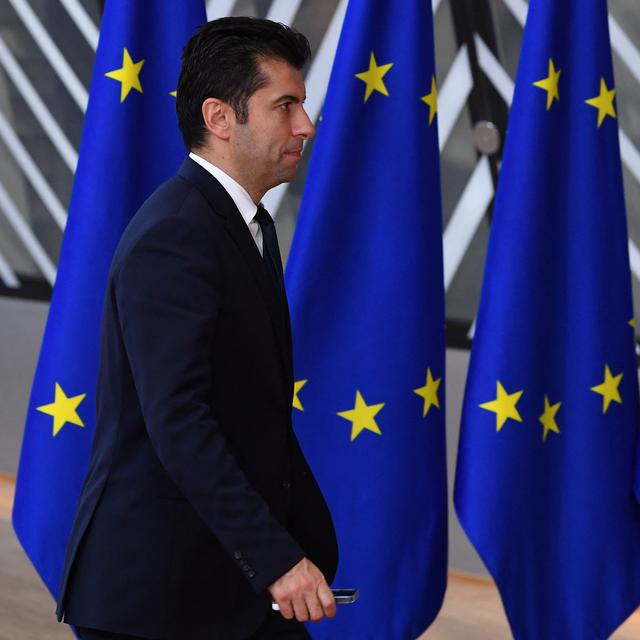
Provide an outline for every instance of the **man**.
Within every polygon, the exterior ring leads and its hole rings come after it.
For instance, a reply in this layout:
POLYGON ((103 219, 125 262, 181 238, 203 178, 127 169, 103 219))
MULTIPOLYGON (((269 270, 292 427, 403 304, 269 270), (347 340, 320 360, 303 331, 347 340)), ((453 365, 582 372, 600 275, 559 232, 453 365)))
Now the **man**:
POLYGON ((282 270, 273 221, 258 204, 267 190, 294 177, 304 142, 315 134, 303 107, 305 93, 301 70, 310 56, 307 38, 283 25, 251 18, 225 18, 204 25, 185 47, 177 94, 178 123, 190 153, 177 175, 158 189, 137 213, 122 238, 113 260, 106 296, 94 448, 68 547, 57 615, 77 627, 82 638, 181 640, 309 638, 301 622, 335 615, 335 603, 328 585, 336 572, 337 552, 335 534, 328 510, 291 429, 292 372, 290 330, 282 270), (279 605, 281 614, 271 611, 272 600, 279 605))

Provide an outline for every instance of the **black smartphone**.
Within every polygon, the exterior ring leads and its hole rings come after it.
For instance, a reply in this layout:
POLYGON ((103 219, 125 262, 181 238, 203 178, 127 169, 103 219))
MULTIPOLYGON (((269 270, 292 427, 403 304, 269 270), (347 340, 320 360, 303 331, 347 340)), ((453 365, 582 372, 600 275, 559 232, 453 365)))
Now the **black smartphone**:
POLYGON ((337 604, 347 604, 355 602, 358 599, 359 593, 358 589, 353 588, 351 589, 332 589, 333 594, 337 604))

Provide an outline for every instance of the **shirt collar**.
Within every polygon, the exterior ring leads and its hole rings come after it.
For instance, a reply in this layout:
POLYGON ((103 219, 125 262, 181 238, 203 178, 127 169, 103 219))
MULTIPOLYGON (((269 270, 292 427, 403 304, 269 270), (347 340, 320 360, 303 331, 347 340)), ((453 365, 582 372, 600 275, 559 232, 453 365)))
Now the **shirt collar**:
POLYGON ((221 169, 211 163, 195 153, 191 152, 189 157, 216 178, 233 200, 241 215, 247 225, 252 221, 256 214, 257 206, 252 200, 247 191, 235 180, 221 169))

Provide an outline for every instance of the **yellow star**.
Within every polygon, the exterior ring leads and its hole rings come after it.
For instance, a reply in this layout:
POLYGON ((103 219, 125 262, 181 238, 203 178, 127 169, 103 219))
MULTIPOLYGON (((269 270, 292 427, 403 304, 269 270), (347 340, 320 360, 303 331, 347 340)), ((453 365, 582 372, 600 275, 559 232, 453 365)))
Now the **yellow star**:
POLYGON ((132 89, 135 89, 142 94, 142 88, 139 77, 141 69, 145 61, 144 60, 134 63, 129 54, 128 50, 124 47, 123 60, 123 66, 119 69, 105 73, 106 77, 119 81, 121 84, 121 92, 120 103, 124 101, 132 89))
POLYGON ((630 326, 635 329, 636 325, 636 321, 635 318, 633 318, 628 322, 629 326, 630 326))
POLYGON ((388 91, 384 83, 383 78, 393 65, 393 63, 378 66, 373 52, 371 52, 369 69, 367 71, 355 74, 356 77, 366 83, 366 88, 364 102, 366 103, 373 91, 377 91, 388 97, 389 95, 388 91))
POLYGON ((605 375, 604 380, 602 383, 591 388, 591 390, 603 396, 603 415, 607 412, 609 406, 612 401, 622 404, 622 401, 618 389, 619 384, 623 376, 622 372, 616 376, 612 376, 611 372, 608 365, 605 365, 605 375))
POLYGON ((441 378, 434 380, 430 369, 428 367, 425 385, 414 390, 414 393, 424 398, 423 417, 426 417, 432 405, 437 408, 440 408, 437 392, 441 382, 441 378))
POLYGON ((381 436, 381 432, 375 420, 376 414, 384 407, 384 403, 372 405, 367 405, 359 391, 356 392, 354 409, 338 412, 337 415, 347 420, 352 422, 351 441, 354 441, 357 436, 365 429, 369 430, 381 436))
POLYGON ((603 77, 600 81, 600 91, 599 95, 591 99, 585 100, 586 104, 598 109, 598 121, 597 125, 599 128, 607 115, 617 118, 613 102, 616 92, 615 87, 609 90, 603 77))
POLYGON ((67 397, 60 385, 56 382, 55 391, 55 402, 38 407, 37 410, 53 417, 53 436, 56 436, 67 422, 74 424, 81 427, 85 426, 78 414, 76 410, 87 394, 83 394, 71 397, 67 397))
POLYGON ((177 97, 177 90, 175 91, 173 91, 168 94, 174 97, 177 97))
POLYGON ((561 406, 561 401, 551 406, 547 395, 544 396, 544 397, 544 411, 539 420, 542 424, 544 428, 543 435, 543 442, 545 442, 549 432, 552 431, 557 434, 561 433, 554 417, 561 406))
POLYGON ((308 381, 308 379, 297 381, 294 382, 294 389, 292 405, 295 408, 301 411, 305 411, 304 410, 303 406, 298 396, 299 391, 301 390, 308 381))
POLYGON ((421 97, 421 101, 428 105, 430 109, 429 112, 429 125, 431 125, 434 118, 437 112, 437 88, 435 76, 432 76, 431 87, 431 92, 425 96, 421 97))
POLYGON ((559 100, 558 84, 561 70, 556 70, 553 62, 551 58, 549 58, 548 67, 548 74, 547 78, 534 82, 533 85, 547 91, 547 99, 546 110, 550 109, 554 100, 559 100))
POLYGON ((479 405, 483 409, 496 413, 496 431, 499 432, 502 428, 506 420, 510 418, 518 422, 522 422, 522 419, 516 407, 517 403, 523 393, 522 389, 512 394, 507 394, 500 381, 497 381, 497 395, 496 399, 479 405))

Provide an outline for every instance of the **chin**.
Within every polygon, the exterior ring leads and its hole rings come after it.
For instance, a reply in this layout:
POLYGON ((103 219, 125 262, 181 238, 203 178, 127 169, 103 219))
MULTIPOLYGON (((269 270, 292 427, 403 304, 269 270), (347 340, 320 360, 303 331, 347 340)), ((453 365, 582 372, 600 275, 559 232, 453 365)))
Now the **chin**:
POLYGON ((280 184, 285 183, 289 183, 294 179, 296 172, 297 167, 289 171, 284 171, 278 175, 277 180, 278 181, 274 183, 274 187, 280 184))

